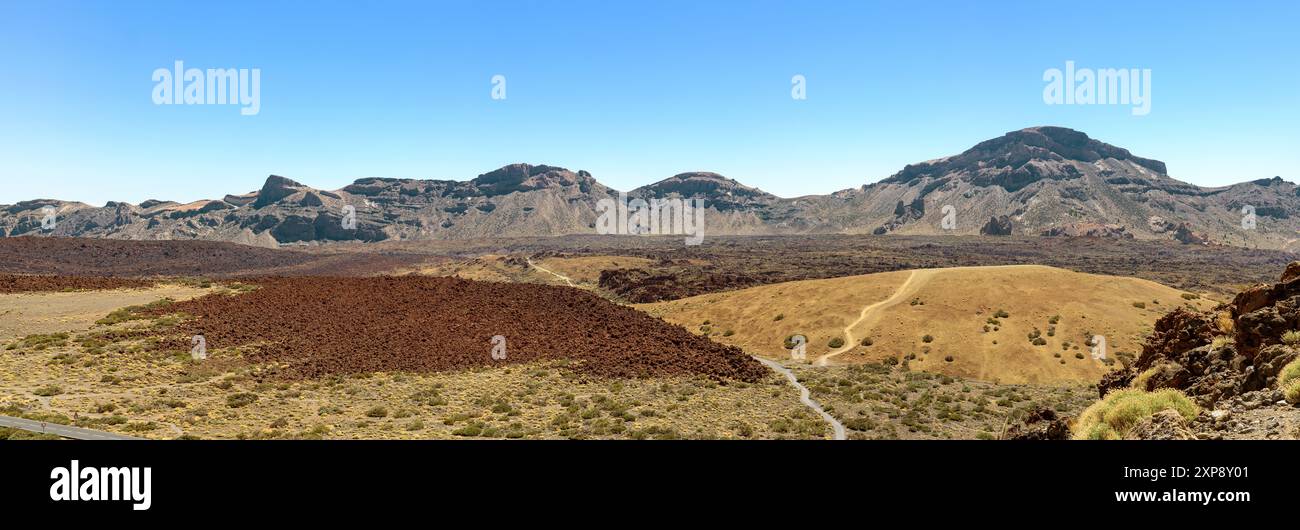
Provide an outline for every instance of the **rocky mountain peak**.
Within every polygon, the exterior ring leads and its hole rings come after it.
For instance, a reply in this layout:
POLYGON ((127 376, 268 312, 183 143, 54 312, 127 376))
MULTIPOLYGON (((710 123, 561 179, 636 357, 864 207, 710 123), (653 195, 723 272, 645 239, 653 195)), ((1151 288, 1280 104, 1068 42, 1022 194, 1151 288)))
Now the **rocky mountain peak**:
POLYGON ((1163 162, 1134 156, 1127 150, 1088 137, 1085 133, 1062 127, 1040 126, 1009 132, 1000 137, 982 142, 958 155, 918 164, 913 164, 881 182, 908 183, 927 177, 936 178, 951 175, 967 178, 977 185, 984 186, 997 185, 1013 192, 1041 179, 1068 180, 1081 176, 1074 162, 1092 163, 1105 159, 1125 161, 1162 175, 1168 170, 1163 162))
POLYGON ((588 172, 582 171, 575 173, 565 168, 543 165, 532 165, 524 163, 515 163, 481 175, 469 181, 471 185, 488 197, 516 192, 562 187, 581 186, 586 190, 595 181, 588 172))
POLYGON ((688 172, 678 174, 650 185, 645 186, 639 189, 657 195, 677 194, 686 197, 701 197, 708 198, 719 195, 726 195, 748 197, 772 196, 761 190, 742 184, 737 181, 712 172, 688 172))
POLYGON ((272 204, 307 187, 293 180, 277 175, 270 175, 259 192, 254 203, 254 208, 261 208, 267 205, 272 204))
POLYGON ((723 211, 761 204, 770 204, 781 199, 757 188, 744 185, 737 181, 712 172, 687 172, 678 174, 655 183, 641 187, 628 193, 632 196, 646 198, 668 198, 703 199, 706 205, 723 211))

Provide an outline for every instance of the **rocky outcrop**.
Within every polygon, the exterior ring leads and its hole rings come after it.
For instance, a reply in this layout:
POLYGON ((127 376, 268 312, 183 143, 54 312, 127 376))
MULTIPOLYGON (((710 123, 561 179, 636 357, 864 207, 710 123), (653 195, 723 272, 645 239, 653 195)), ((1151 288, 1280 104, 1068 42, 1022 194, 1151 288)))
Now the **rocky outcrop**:
POLYGON ((987 223, 981 228, 980 233, 983 235, 1006 236, 1012 234, 1012 224, 1009 216, 1003 215, 1004 216, 991 217, 987 223))
POLYGON ((1091 223, 1071 223, 1043 230, 1040 235, 1047 237, 1091 237, 1100 238, 1133 239, 1134 235, 1126 229, 1123 225, 1091 223))
POLYGON ((1011 440, 1065 440, 1070 438, 1070 431, 1068 422, 1064 417, 1060 417, 1055 411, 1049 408, 1040 408, 1029 413, 1021 424, 1011 426, 1003 438, 1011 440))
POLYGON ((1187 421, 1175 410, 1164 410, 1142 419, 1125 434, 1125 439, 1144 440, 1188 440, 1197 439, 1194 431, 1189 427, 1187 421))
POLYGON ((254 208, 261 208, 277 202, 284 198, 304 189, 303 185, 290 179, 276 175, 271 175, 265 182, 253 204, 254 208))
POLYGON ((1097 386, 1103 395, 1112 389, 1134 384, 1145 390, 1172 388, 1182 390, 1203 406, 1208 406, 1227 398, 1273 387, 1282 368, 1300 356, 1296 341, 1286 334, 1300 329, 1300 262, 1289 264, 1278 283, 1251 287, 1238 294, 1233 301, 1206 312, 1197 312, 1184 308, 1174 310, 1159 319, 1133 366, 1107 375, 1097 386))
POLYGON ((1210 244, 1209 236, 1200 232, 1193 231, 1187 223, 1180 223, 1173 231, 1173 239, 1185 244, 1189 244, 1206 245, 1210 244))

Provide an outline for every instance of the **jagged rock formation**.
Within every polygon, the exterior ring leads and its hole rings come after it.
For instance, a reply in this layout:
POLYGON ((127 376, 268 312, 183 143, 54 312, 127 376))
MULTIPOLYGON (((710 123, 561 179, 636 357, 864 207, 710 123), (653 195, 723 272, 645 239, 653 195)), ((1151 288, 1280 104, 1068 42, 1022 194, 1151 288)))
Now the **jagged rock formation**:
POLYGON ((1195 312, 1181 307, 1159 319, 1133 366, 1108 374, 1097 387, 1103 396, 1111 390, 1132 385, 1148 390, 1171 388, 1182 390, 1202 405, 1208 406, 1227 398, 1272 388, 1281 369, 1300 355, 1295 346, 1284 341, 1285 333, 1300 328, 1300 261, 1289 265, 1277 284, 1257 285, 1239 293, 1233 301, 1206 312, 1195 312))
MULTIPOLYGON (((1276 177, 1220 188, 1203 188, 1172 179, 1162 162, 1132 155, 1129 151, 1092 139, 1080 132, 1057 127, 1031 127, 980 143, 958 155, 908 166, 879 182, 826 195, 782 198, 711 172, 683 173, 628 192, 628 199, 672 198, 702 199, 706 206, 705 234, 727 235, 807 233, 1005 235, 1009 233, 1177 240, 1189 244, 1223 244, 1286 249, 1298 244, 1294 235, 1300 228, 1300 187, 1276 177)), ((274 174, 256 191, 186 204, 153 199, 134 205, 114 201, 100 207, 43 198, 0 207, 0 234, 99 237, 126 239, 198 239, 231 241, 262 246, 338 241, 543 236, 595 233, 599 201, 618 198, 618 192, 599 183, 590 173, 543 165, 512 164, 467 181, 363 178, 336 191, 319 190, 274 174)))
POLYGON ((1012 234, 1012 224, 1009 216, 1003 215, 1002 216, 990 217, 989 221, 981 228, 980 233, 983 235, 992 235, 1003 236, 1012 234))
POLYGON ((1047 237, 1092 237, 1101 238, 1131 239, 1135 238, 1124 226, 1111 224, 1081 223, 1073 223, 1055 227, 1043 231, 1040 235, 1047 237))

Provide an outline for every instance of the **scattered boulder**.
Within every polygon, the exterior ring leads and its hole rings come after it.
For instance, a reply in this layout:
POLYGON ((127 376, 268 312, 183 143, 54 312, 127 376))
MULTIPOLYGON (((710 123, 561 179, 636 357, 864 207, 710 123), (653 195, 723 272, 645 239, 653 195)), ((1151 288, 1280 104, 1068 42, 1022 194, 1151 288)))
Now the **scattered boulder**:
POLYGON ((1053 410, 1049 408, 1040 408, 1030 413, 1020 425, 1013 425, 1008 429, 1005 438, 1012 440, 1065 440, 1070 438, 1070 431, 1069 426, 1065 418, 1061 417, 1053 410))
POLYGON ((1283 334, 1300 328, 1300 262, 1290 263, 1277 284, 1253 286, 1239 293, 1233 301, 1203 313, 1180 307, 1158 319, 1132 368, 1127 368, 1106 374, 1098 384, 1100 394, 1137 383, 1140 389, 1150 391, 1165 388, 1182 390, 1204 407, 1222 400, 1273 387, 1281 370, 1300 355, 1300 350, 1283 342, 1283 334))
POLYGON ((1141 420, 1125 435, 1126 439, 1139 440, 1189 440, 1196 439, 1196 435, 1189 427, 1186 421, 1176 410, 1163 410, 1141 420))
POLYGON ((1184 244, 1210 245, 1209 236, 1203 233, 1193 231, 1188 224, 1184 222, 1179 224, 1174 230, 1172 238, 1184 244))
POLYGON ((1123 239, 1134 239, 1134 235, 1126 230, 1126 226, 1115 224, 1085 223, 1071 223, 1064 225, 1052 227, 1041 232, 1040 235, 1050 237, 1089 237, 1123 239))
POLYGON ((980 234, 985 235, 1006 236, 1012 234, 1012 224, 1009 216, 1003 215, 991 217, 989 221, 980 229, 980 234))

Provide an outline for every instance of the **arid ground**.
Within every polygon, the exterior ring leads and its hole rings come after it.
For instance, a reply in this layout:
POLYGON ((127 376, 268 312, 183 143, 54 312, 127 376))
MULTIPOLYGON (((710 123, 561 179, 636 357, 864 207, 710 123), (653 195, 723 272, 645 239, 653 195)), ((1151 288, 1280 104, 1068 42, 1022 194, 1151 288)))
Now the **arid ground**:
MULTIPOLYGON (((151 438, 832 438, 835 427, 799 399, 800 389, 750 356, 784 363, 851 438, 1000 438, 1029 413, 1043 408, 1075 416, 1096 399, 1098 378, 1131 362, 1158 317, 1177 307, 1206 311, 1246 285, 1273 279, 1289 259, 1286 253, 1146 241, 1040 238, 818 236, 717 238, 700 247, 683 247, 679 239, 628 237, 331 245, 272 250, 221 243, 20 238, 0 241, 0 413, 151 438), (786 340, 795 333, 808 337, 805 359, 792 359, 786 340), (1105 337, 1105 357, 1094 356, 1097 336, 1105 337), (195 335, 204 337, 202 356, 195 352, 195 335)), ((0 428, 6 438, 31 434, 0 428)))

